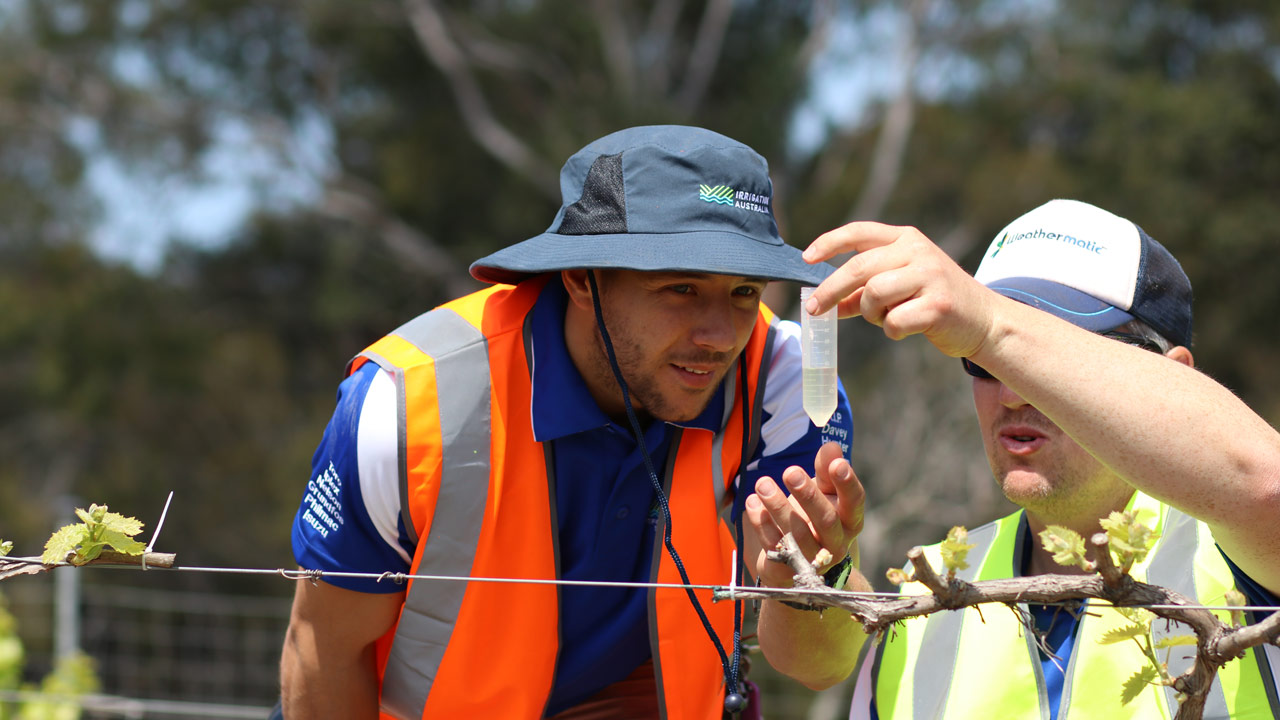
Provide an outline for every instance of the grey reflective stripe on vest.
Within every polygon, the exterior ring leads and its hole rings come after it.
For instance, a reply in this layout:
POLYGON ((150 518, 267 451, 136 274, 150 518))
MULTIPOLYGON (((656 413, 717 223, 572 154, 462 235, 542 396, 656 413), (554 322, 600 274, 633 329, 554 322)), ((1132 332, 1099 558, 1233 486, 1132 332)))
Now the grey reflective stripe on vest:
MULTIPOLYGON (((1147 583, 1168 588, 1193 600, 1200 600, 1195 585, 1195 563, 1199 549, 1199 525, 1194 518, 1170 507, 1161 530, 1161 538, 1148 565, 1146 576, 1147 583)), ((1216 676, 1206 701, 1202 718, 1206 720, 1226 719, 1230 716, 1220 677, 1216 676)), ((1192 666, 1194 659, 1194 647, 1175 647, 1169 656, 1168 669, 1171 676, 1177 677, 1192 666)), ((1152 624, 1152 637, 1158 642, 1161 638, 1194 633, 1189 627, 1174 623, 1156 622, 1152 624)), ((1171 687, 1164 687, 1164 695, 1171 717, 1178 709, 1177 692, 1171 687)))
MULTIPOLYGON (((726 504, 727 486, 724 477, 722 457, 725 435, 724 430, 727 426, 736 408, 732 402, 725 402, 722 417, 720 428, 715 434, 712 441, 711 457, 712 467, 711 478, 716 507, 725 520, 729 521, 729 509, 726 504)), ((731 397, 733 390, 737 385, 738 374, 743 363, 735 362, 731 366, 722 383, 727 397, 731 397)))
MULTIPOLYGON (((1273 645, 1263 645, 1255 648, 1254 653, 1263 681, 1271 711, 1274 717, 1280 717, 1280 647, 1273 645)), ((1258 622, 1255 612, 1253 622, 1258 622)))
MULTIPOLYGON (((744 462, 754 455, 760 440, 763 416, 763 402, 769 371, 772 365, 774 343, 777 335, 776 328, 777 321, 776 316, 770 324, 762 352, 760 367, 760 371, 752 404, 751 425, 748 443, 745 454, 744 462)), ((747 469, 743 467, 740 471, 747 469)))
MULTIPOLYGON (((951 610, 933 614, 928 618, 920 647, 929 651, 919 653, 913 670, 912 687, 913 717, 922 719, 943 718, 958 655, 965 610, 951 610)), ((975 530, 969 536, 969 542, 974 545, 968 557, 969 567, 957 572, 957 578, 972 582, 985 561, 997 534, 998 523, 991 523, 975 530)))
MULTIPOLYGON (((394 332, 434 359, 443 456, 438 508, 448 508, 448 512, 434 514, 431 528, 424 529, 425 540, 420 567, 430 567, 433 574, 460 576, 470 575, 488 496, 490 453, 490 375, 486 340, 479 330, 451 310, 436 309, 411 321, 394 332)), ((385 670, 381 696, 382 710, 395 716, 415 720, 421 717, 465 595, 466 583, 436 583, 429 585, 417 580, 410 585, 385 670)), ((404 386, 397 386, 403 398, 404 386)))

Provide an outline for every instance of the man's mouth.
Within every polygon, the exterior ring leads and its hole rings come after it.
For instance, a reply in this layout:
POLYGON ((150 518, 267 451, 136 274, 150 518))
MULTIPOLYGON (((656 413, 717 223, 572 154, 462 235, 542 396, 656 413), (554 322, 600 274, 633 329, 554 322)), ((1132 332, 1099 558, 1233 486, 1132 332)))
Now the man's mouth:
POLYGON ((686 387, 701 392, 710 387, 718 377, 716 372, 718 368, 714 366, 698 365, 688 365, 671 362, 670 367, 675 370, 682 384, 686 387))
POLYGON ((1041 447, 1048 439, 1046 435, 1038 430, 1025 426, 1009 426, 1001 429, 997 435, 1000 445, 1008 452, 1015 455, 1028 455, 1033 453, 1041 447))

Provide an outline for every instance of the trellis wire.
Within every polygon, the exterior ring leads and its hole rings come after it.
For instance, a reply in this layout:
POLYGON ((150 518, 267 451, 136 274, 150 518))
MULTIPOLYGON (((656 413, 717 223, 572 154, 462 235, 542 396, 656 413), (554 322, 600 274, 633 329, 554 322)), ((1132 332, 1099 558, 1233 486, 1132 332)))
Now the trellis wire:
MULTIPOLYGON (((712 584, 655 583, 624 581, 600 581, 527 578, 457 576, 388 572, 379 573, 367 572, 329 571, 314 569, 284 569, 184 566, 165 568, 154 566, 101 565, 102 568, 183 571, 187 572, 278 576, 288 580, 319 580, 328 577, 390 581, 400 585, 409 580, 464 582, 476 582, 634 588, 711 590, 723 593, 723 600, 733 600, 739 592, 793 596, 815 596, 841 598, 888 599, 910 599, 920 595, 876 591, 868 592, 848 590, 758 587, 744 588, 734 585, 732 578, 729 585, 712 584)), ((1123 607, 1151 609, 1198 609, 1228 611, 1265 612, 1280 611, 1280 606, 1256 605, 1136 604, 1123 607)), ((5 560, 42 564, 38 558, 6 558, 5 560)), ((1053 605, 1061 603, 1049 602, 1040 604, 1053 605)), ((59 567, 72 565, 60 562, 59 567)), ((1062 603, 1076 601, 1063 599, 1062 603)))

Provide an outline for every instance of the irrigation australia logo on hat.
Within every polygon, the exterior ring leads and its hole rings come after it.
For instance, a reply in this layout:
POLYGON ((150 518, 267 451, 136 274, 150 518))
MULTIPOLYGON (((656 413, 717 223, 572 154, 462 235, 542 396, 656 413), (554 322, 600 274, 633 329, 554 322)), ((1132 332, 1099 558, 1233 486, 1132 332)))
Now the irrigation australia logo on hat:
POLYGON ((736 191, 727 185, 719 185, 712 187, 705 184, 699 184, 699 198, 706 202, 727 205, 756 212, 767 214, 771 213, 771 196, 743 191, 736 191))

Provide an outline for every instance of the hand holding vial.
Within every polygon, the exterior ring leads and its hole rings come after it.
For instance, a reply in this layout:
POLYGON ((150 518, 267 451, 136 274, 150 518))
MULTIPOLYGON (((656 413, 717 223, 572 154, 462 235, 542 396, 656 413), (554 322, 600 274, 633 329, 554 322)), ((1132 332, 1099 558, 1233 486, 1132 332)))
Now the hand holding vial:
POLYGON ((814 287, 801 287, 801 319, 803 406, 811 421, 818 427, 824 427, 830 419, 837 405, 837 311, 835 306, 818 315, 811 315, 804 307, 814 287))

